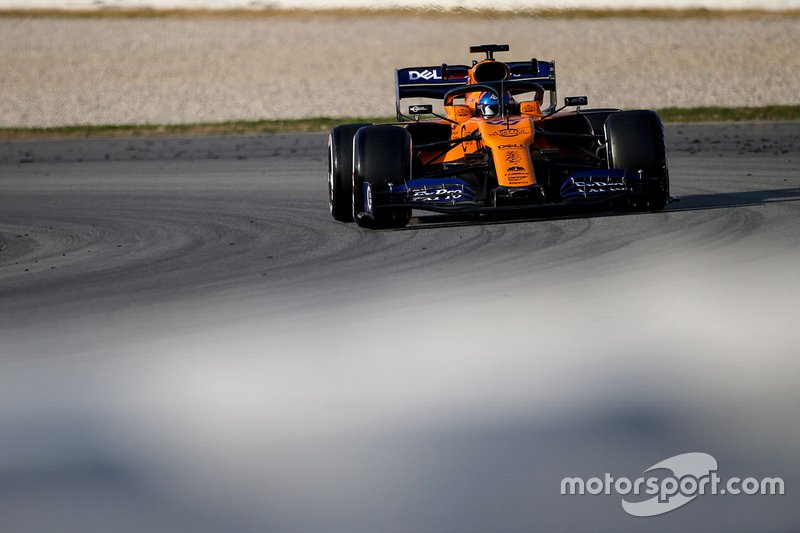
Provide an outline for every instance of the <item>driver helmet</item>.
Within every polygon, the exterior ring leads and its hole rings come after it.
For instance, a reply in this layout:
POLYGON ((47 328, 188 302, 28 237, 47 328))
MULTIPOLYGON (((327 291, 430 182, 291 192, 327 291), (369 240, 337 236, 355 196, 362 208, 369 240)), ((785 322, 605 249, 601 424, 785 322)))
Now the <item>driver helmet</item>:
MULTIPOLYGON (((491 92, 484 92, 481 95, 476 106, 476 112, 485 118, 495 117, 500 115, 500 102, 498 96, 491 92)), ((507 107, 515 101, 507 91, 503 96, 505 106, 507 107)))

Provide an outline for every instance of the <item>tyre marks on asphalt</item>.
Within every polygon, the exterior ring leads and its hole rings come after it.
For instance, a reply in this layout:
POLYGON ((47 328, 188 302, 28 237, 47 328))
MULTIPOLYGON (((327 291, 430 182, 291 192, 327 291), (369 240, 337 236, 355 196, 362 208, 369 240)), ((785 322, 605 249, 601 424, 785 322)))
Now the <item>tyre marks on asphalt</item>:
POLYGON ((144 139, 102 139, 3 143, 0 158, 0 290, 4 315, 16 310, 46 316, 54 306, 92 312, 212 295, 227 299, 263 295, 309 293, 344 295, 395 283, 460 286, 509 278, 541 280, 544 275, 572 272, 596 275, 646 266, 673 256, 725 248, 751 241, 777 239, 793 244, 799 181, 790 156, 776 160, 763 153, 741 156, 739 151, 769 138, 768 146, 799 146, 800 138, 793 123, 753 125, 683 125, 666 127, 674 195, 684 200, 661 213, 618 215, 608 213, 572 214, 549 219, 441 219, 422 214, 405 230, 372 232, 333 222, 327 213, 324 162, 325 134, 144 139), (141 160, 127 162, 128 151, 141 155, 141 160), (18 154, 33 160, 19 165, 18 154))

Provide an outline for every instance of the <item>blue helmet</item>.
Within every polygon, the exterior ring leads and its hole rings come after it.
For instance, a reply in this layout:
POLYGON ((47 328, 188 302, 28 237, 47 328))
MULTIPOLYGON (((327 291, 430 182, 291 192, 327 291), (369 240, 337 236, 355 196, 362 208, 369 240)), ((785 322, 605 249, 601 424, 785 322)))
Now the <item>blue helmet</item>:
MULTIPOLYGON (((500 116, 500 102, 498 96, 491 92, 484 92, 481 95, 476 106, 476 112, 485 118, 500 116)), ((509 93, 504 93, 503 98, 505 107, 514 102, 509 93)))

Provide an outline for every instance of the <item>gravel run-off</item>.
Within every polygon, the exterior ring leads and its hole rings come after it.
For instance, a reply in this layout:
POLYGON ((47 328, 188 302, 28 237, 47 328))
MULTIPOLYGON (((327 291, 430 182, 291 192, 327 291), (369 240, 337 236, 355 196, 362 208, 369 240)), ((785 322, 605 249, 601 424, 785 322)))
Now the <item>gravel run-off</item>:
POLYGON ((556 59, 558 67, 559 95, 587 94, 592 105, 628 108, 707 105, 738 106, 800 103, 800 20, 793 18, 717 19, 542 19, 530 18, 489 20, 370 15, 351 17, 327 15, 284 15, 263 18, 165 19, 0 18, 0 127, 31 127, 88 124, 179 123, 327 116, 387 116, 394 113, 394 67, 467 63, 469 44, 501 42, 512 45, 508 59, 556 59))

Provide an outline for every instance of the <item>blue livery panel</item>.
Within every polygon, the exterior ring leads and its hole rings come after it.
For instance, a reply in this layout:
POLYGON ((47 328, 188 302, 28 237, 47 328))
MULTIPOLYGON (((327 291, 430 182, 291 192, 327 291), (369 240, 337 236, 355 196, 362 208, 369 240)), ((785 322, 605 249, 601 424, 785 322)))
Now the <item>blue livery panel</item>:
MULTIPOLYGON (((396 86, 398 99, 418 97, 440 99, 450 90, 465 85, 468 80, 467 76, 455 76, 449 75, 447 79, 443 76, 443 70, 441 66, 408 67, 396 70, 396 86)), ((538 72, 534 73, 530 62, 510 62, 506 63, 510 70, 510 75, 508 81, 524 80, 538 83, 546 90, 555 90, 555 63, 540 61, 537 66, 538 72)), ((462 65, 448 66, 448 71, 466 71, 469 67, 462 65)))

